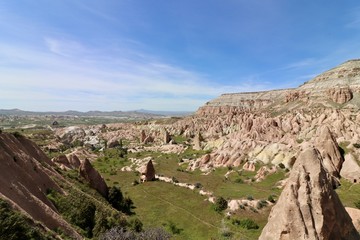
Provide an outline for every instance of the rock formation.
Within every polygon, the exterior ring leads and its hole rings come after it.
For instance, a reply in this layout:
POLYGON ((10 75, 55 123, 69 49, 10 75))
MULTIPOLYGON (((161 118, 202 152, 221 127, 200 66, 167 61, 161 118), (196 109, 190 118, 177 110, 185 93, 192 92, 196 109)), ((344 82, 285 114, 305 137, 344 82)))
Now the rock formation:
POLYGON ((351 91, 350 88, 332 88, 328 90, 328 94, 330 98, 331 99, 335 102, 341 104, 343 104, 351 100, 353 96, 351 91))
POLYGON ((351 219, 339 199, 332 186, 330 177, 325 168, 320 154, 315 148, 310 148, 301 153, 298 159, 295 163, 287 183, 276 204, 271 211, 267 225, 265 226, 259 239, 263 240, 267 239, 271 240, 276 239, 290 240, 295 239, 321 239, 325 240, 336 239, 360 239, 360 237, 353 224, 351 219))
POLYGON ((36 144, 22 136, 14 136, 13 134, 1 133, 0 136, 0 194, 1 198, 5 199, 18 209, 24 212, 35 221, 43 224, 50 229, 60 228, 75 239, 81 239, 81 237, 58 213, 55 207, 52 203, 46 196, 48 188, 62 193, 61 189, 52 178, 63 179, 53 167, 55 167, 54 163, 50 161, 47 157, 36 144))
POLYGON ((338 185, 339 184, 335 182, 339 180, 334 179, 340 177, 340 173, 344 160, 339 150, 339 146, 327 126, 322 126, 324 127, 319 128, 319 132, 318 136, 315 140, 315 145, 319 151, 321 156, 322 156, 324 168, 334 177, 333 180, 336 185, 338 185))
POLYGON ((93 167, 88 159, 85 159, 81 164, 79 170, 80 175, 89 183, 91 187, 97 190, 103 197, 107 198, 108 190, 108 188, 104 180, 100 174, 93 167))
POLYGON ((155 169, 153 165, 152 160, 148 160, 150 161, 147 163, 146 167, 141 170, 141 181, 151 181, 155 180, 155 169))
POLYGON ((74 169, 78 169, 80 167, 80 163, 81 164, 79 159, 77 155, 75 154, 69 154, 67 157, 71 167, 74 169))
POLYGON ((201 135, 200 132, 197 132, 194 138, 193 143, 193 149, 195 150, 199 150, 203 149, 201 147, 201 141, 203 140, 201 135))
POLYGON ((168 144, 169 143, 171 139, 169 133, 165 128, 163 131, 163 142, 164 144, 168 144))
POLYGON ((116 139, 118 138, 114 138, 110 140, 109 139, 107 146, 109 148, 114 148, 120 146, 120 144, 118 140, 116 139))

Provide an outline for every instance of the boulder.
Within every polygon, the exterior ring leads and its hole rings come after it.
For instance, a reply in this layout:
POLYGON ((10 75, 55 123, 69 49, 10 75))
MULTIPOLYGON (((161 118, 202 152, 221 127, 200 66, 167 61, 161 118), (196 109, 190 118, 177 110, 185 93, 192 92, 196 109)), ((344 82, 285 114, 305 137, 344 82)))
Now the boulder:
POLYGON ((100 175, 96 169, 94 169, 89 160, 86 158, 81 164, 79 170, 80 175, 89 183, 91 187, 97 190, 103 197, 107 198, 108 190, 108 188, 104 180, 101 175, 100 175))
POLYGON ((351 219, 333 188, 331 182, 331 177, 325 169, 321 155, 315 148, 310 148, 303 151, 299 156, 291 172, 287 183, 276 204, 271 211, 268 221, 261 234, 259 240, 276 239, 288 240, 297 239, 317 239, 321 240, 344 239, 352 240, 353 239, 360 239, 360 237, 353 224, 351 219))

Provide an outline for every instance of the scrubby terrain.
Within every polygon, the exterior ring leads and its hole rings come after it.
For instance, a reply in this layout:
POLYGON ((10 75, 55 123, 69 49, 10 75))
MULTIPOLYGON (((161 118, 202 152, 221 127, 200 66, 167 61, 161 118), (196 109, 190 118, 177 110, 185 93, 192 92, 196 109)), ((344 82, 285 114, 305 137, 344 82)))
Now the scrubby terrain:
POLYGON ((0 135, 1 166, 0 183, 1 204, 5 210, 15 216, 22 215, 19 221, 22 227, 37 226, 33 233, 49 238, 91 238, 110 239, 111 235, 122 235, 129 234, 135 239, 150 232, 174 239, 261 239, 359 239, 360 201, 360 112, 360 60, 350 60, 320 75, 297 88, 261 92, 225 94, 207 103, 191 116, 151 119, 140 121, 63 126, 60 119, 53 118, 40 127, 22 128, 20 124, 6 129, 0 135))

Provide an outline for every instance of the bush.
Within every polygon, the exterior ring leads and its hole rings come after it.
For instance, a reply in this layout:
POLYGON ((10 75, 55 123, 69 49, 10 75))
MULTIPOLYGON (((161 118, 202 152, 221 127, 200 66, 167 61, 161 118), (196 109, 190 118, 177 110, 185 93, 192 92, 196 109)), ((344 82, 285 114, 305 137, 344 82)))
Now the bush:
POLYGON ((247 199, 251 201, 254 200, 253 196, 249 195, 248 194, 247 199))
POLYGON ((195 188, 199 189, 202 188, 202 184, 198 182, 196 183, 195 184, 195 188))
POLYGON ((136 232, 140 232, 144 229, 142 229, 143 227, 143 223, 137 218, 133 219, 131 219, 130 222, 130 229, 136 232))
POLYGON ((248 230, 253 229, 258 229, 259 227, 257 223, 251 219, 245 218, 247 219, 241 219, 243 220, 237 219, 233 219, 232 222, 233 225, 239 226, 243 228, 248 230))
POLYGON ((256 208, 259 209, 260 209, 268 205, 268 204, 265 200, 261 200, 257 202, 256 208))
POLYGON ((269 202, 274 203, 275 203, 274 195, 269 195, 268 200, 269 202))
POLYGON ((70 217, 71 222, 86 231, 86 237, 92 238, 90 237, 94 236, 92 231, 95 225, 95 217, 96 207, 92 202, 88 201, 83 201, 80 206, 79 208, 73 210, 73 212, 71 216, 70 217))
POLYGON ((285 165, 282 163, 280 163, 278 164, 279 168, 284 169, 285 169, 285 165))
POLYGON ((360 144, 359 143, 355 143, 352 145, 356 148, 360 148, 360 144))
POLYGON ((169 230, 172 234, 180 234, 182 230, 183 229, 178 228, 175 223, 171 222, 173 221, 168 221, 168 223, 166 224, 169 230))
POLYGON ((355 202, 354 203, 355 207, 359 209, 360 209, 360 200, 359 200, 355 202))
POLYGON ((122 193, 119 187, 113 186, 109 189, 108 196, 108 202, 116 209, 120 211, 121 211, 122 201, 123 203, 124 198, 122 193))
POLYGON ((235 183, 240 183, 241 184, 245 182, 240 178, 237 178, 235 181, 235 183))
POLYGON ((228 203, 227 202, 223 197, 219 197, 219 199, 218 197, 215 203, 215 211, 220 212, 224 210, 228 207, 228 203))
POLYGON ((13 136, 17 138, 23 137, 22 136, 22 134, 17 131, 13 133, 13 136))

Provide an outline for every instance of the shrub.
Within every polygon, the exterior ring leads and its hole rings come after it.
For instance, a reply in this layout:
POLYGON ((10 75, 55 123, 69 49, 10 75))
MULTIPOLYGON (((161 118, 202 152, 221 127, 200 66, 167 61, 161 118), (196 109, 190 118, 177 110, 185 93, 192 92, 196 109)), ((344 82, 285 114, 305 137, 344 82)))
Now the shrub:
POLYGON ((131 219, 130 222, 130 229, 136 232, 140 232, 144 229, 142 229, 143 227, 143 223, 137 218, 133 219, 131 219))
POLYGON ((273 195, 269 195, 268 200, 269 202, 274 203, 275 203, 275 200, 273 195))
POLYGON ((13 136, 17 138, 23 137, 22 136, 22 134, 17 131, 13 133, 13 136))
POLYGON ((219 199, 218 197, 215 203, 215 211, 220 212, 224 210, 228 207, 228 203, 227 202, 223 197, 219 197, 219 199))
POLYGON ((354 203, 355 207, 359 209, 360 209, 360 200, 359 200, 355 202, 354 203))
POLYGON ((172 234, 180 234, 182 230, 183 229, 178 228, 175 223, 171 222, 173 221, 168 221, 168 223, 166 224, 169 230, 172 234))
POLYGON ((251 219, 245 218, 247 219, 234 219, 232 220, 232 224, 238 226, 242 227, 242 228, 250 230, 251 229, 258 229, 259 227, 257 223, 251 219))
POLYGON ((195 188, 199 189, 202 188, 202 184, 198 182, 196 183, 195 184, 195 188))
POLYGON ((360 148, 360 144, 359 143, 355 143, 352 145, 356 148, 360 148))
POLYGON ((284 169, 285 169, 285 165, 282 163, 280 163, 278 164, 279 168, 284 169))
POLYGON ((71 222, 86 231, 86 237, 92 238, 90 237, 94 236, 92 231, 95 225, 95 217, 96 207, 92 202, 88 201, 83 201, 80 206, 79 208, 73 210, 72 214, 70 217, 71 222))
POLYGON ((235 181, 235 183, 240 183, 241 184, 245 182, 240 178, 237 178, 235 181))
POLYGON ((268 205, 268 204, 265 200, 261 200, 257 202, 256 208, 259 209, 260 209, 268 205))
POLYGON ((123 203, 124 198, 122 193, 119 187, 113 186, 109 189, 108 196, 108 202, 116 209, 120 211, 121 211, 122 201, 123 203))
POLYGON ((140 183, 136 180, 134 180, 132 184, 134 186, 138 185, 140 183))
POLYGON ((254 200, 253 196, 249 195, 248 194, 247 199, 251 201, 254 200))
POLYGON ((179 181, 174 177, 172 177, 172 181, 175 183, 179 183, 179 181))

